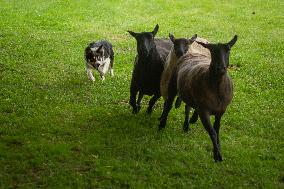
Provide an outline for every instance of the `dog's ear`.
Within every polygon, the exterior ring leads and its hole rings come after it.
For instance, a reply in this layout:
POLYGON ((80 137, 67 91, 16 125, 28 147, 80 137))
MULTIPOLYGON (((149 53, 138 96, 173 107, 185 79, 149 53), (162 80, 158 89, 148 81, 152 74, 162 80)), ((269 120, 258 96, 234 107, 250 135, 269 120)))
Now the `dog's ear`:
POLYGON ((95 51, 98 53, 103 54, 104 50, 103 45, 100 45, 98 49, 95 51))

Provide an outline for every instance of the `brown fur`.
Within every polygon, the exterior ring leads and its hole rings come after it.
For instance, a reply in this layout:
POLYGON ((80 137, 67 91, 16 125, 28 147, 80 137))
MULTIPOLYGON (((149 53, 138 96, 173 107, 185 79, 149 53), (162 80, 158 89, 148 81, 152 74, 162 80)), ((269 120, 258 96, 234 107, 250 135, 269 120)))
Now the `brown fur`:
POLYGON ((211 78, 209 71, 210 63, 211 59, 205 56, 201 55, 197 55, 187 54, 181 58, 178 62, 177 71, 177 87, 178 95, 187 103, 191 105, 191 107, 200 109, 208 111, 209 114, 214 114, 221 112, 225 112, 228 105, 231 102, 233 93, 233 85, 230 77, 226 74, 215 80, 215 78, 211 78))
MULTIPOLYGON (((174 48, 172 48, 168 56, 164 66, 164 70, 161 77, 160 87, 161 93, 161 94, 165 100, 166 99, 168 95, 168 84, 172 74, 173 70, 175 70, 177 63, 178 60, 175 53, 174 48)), ((203 55, 209 58, 211 58, 210 53, 210 51, 202 46, 196 42, 193 42, 190 46, 188 51, 187 54, 196 55, 198 54, 203 55)), ((203 43, 207 43, 209 42, 205 39, 197 37, 196 41, 203 42, 203 43)))
POLYGON ((219 138, 219 133, 221 117, 222 117, 231 101, 233 96, 233 85, 231 80, 227 73, 227 69, 229 65, 229 61, 230 51, 236 42, 238 37, 235 35, 232 40, 227 43, 209 44, 198 42, 201 45, 209 50, 211 58, 204 54, 196 53, 187 53, 179 58, 175 71, 174 70, 168 85, 168 95, 165 101, 163 112, 160 119, 159 129, 163 129, 166 125, 167 117, 172 107, 173 101, 178 93, 178 103, 180 99, 185 102, 185 118, 183 128, 186 133, 189 129, 189 123, 195 123, 199 117, 205 129, 208 133, 212 142, 215 161, 222 161, 221 148, 219 138), (189 115, 191 107, 195 109, 191 120, 189 120, 189 115), (210 120, 210 115, 214 115, 215 119, 213 127, 210 120))

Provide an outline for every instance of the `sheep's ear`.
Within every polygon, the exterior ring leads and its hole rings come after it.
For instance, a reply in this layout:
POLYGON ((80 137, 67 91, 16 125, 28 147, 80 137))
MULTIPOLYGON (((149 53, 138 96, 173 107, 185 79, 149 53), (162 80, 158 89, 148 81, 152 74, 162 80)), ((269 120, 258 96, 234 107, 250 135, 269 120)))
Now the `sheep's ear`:
POLYGON ((207 44, 197 41, 196 42, 201 45, 205 48, 209 49, 210 51, 210 44, 207 44))
POLYGON ((175 39, 173 34, 171 33, 169 33, 169 37, 172 42, 173 42, 173 44, 175 39))
POLYGON ((227 43, 228 48, 231 49, 231 48, 236 42, 238 37, 237 36, 236 34, 231 41, 227 43))
POLYGON ((127 31, 129 34, 135 38, 137 37, 137 33, 136 33, 132 31, 127 31))
POLYGON ((197 34, 196 34, 194 35, 193 35, 191 39, 188 40, 189 43, 193 43, 196 39, 197 38, 197 34))
POLYGON ((152 32, 153 35, 155 36, 157 34, 159 27, 159 25, 157 24, 152 32))

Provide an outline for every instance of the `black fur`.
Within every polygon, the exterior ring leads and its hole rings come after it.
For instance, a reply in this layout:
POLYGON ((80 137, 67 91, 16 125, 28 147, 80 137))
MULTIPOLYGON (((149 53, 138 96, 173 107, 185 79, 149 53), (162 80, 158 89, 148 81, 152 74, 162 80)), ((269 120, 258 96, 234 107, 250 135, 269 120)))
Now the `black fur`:
POLYGON ((88 63, 92 65, 96 70, 97 68, 97 66, 95 64, 96 60, 95 60, 97 56, 102 56, 101 51, 102 53, 101 49, 96 50, 98 51, 94 51, 90 48, 102 48, 104 49, 104 53, 103 56, 106 58, 110 57, 111 62, 110 66, 113 67, 114 57, 114 53, 113 48, 111 43, 105 40, 99 40, 101 41, 93 42, 92 42, 86 47, 85 52, 85 58, 87 62, 88 63))
POLYGON ((132 73, 132 77, 130 91, 130 100, 129 102, 133 109, 133 113, 138 113, 141 107, 140 104, 144 94, 151 96, 154 95, 149 102, 149 105, 147 111, 150 114, 155 103, 161 96, 160 91, 160 81, 162 72, 164 68, 164 64, 171 48, 173 44, 167 39, 153 39, 158 31, 159 26, 157 24, 152 32, 148 32, 136 33, 131 31, 127 31, 137 40, 137 52, 138 54, 135 59, 134 68, 132 73), (136 99, 137 93, 139 93, 137 101, 136 99))

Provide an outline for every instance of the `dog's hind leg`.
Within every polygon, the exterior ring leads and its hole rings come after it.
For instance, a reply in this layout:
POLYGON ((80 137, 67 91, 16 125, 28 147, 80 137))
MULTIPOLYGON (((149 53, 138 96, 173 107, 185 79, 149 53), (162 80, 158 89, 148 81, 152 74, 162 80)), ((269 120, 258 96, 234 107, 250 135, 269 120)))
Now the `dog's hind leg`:
POLYGON ((114 61, 112 57, 111 59, 110 66, 110 74, 113 78, 114 74, 113 65, 114 61))
POLYGON ((112 67, 110 70, 110 74, 113 78, 114 75, 114 72, 112 67))

